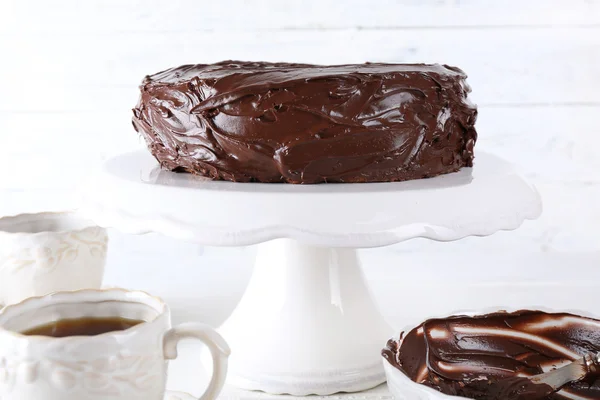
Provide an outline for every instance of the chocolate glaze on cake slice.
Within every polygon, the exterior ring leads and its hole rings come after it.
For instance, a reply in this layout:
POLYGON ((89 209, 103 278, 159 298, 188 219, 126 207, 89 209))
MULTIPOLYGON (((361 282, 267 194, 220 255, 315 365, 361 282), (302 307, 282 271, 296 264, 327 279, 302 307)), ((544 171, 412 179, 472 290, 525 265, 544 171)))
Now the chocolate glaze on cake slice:
POLYGON ((474 126, 478 110, 466 99, 470 90, 465 81, 466 75, 458 68, 440 65, 410 64, 373 64, 326 66, 280 63, 226 61, 210 65, 187 65, 171 69, 146 77, 140 86, 141 94, 138 105, 133 109, 133 125, 143 136, 151 152, 163 168, 180 172, 189 172, 220 180, 247 182, 323 183, 328 182, 383 182, 427 178, 473 166, 473 149, 477 136, 474 126))
POLYGON ((600 399, 600 376, 588 376, 584 381, 569 383, 557 392, 548 395, 547 385, 534 384, 527 378, 558 368, 579 359, 588 353, 600 351, 600 321, 567 313, 548 313, 540 311, 523 310, 511 313, 502 312, 476 316, 456 316, 440 319, 431 319, 403 335, 399 341, 390 340, 382 355, 393 365, 415 382, 431 387, 443 393, 475 399, 496 400, 526 399, 533 400, 583 400, 600 399))

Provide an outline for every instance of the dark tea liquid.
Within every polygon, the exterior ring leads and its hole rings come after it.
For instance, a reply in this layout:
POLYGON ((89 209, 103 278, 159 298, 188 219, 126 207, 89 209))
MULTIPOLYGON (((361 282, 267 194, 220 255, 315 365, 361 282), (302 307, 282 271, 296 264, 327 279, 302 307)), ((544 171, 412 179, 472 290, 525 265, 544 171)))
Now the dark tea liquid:
POLYGON ((92 336, 110 332, 125 330, 144 322, 139 320, 134 320, 116 317, 110 317, 108 318, 83 318, 59 320, 51 323, 39 326, 23 332, 21 334, 32 336, 62 337, 77 336, 92 336))

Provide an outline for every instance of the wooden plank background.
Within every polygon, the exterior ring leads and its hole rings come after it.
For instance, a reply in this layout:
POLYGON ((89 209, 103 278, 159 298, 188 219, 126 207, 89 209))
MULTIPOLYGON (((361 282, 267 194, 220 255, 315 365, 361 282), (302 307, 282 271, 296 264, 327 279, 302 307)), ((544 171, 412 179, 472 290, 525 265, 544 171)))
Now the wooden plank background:
MULTIPOLYGON (((60 199, 96 166, 114 154, 144 147, 130 125, 130 110, 137 100, 137 85, 146 74, 180 64, 231 59, 341 63, 371 61, 394 62, 437 62, 458 65, 468 73, 474 100, 480 107, 478 148, 497 153, 513 162, 538 186, 546 204, 543 218, 512 233, 442 245, 417 240, 391 248, 396 251, 422 250, 460 254, 465 251, 578 252, 600 252, 600 236, 595 231, 600 222, 600 161, 595 144, 600 133, 600 0, 423 0, 346 1, 324 0, 297 1, 259 0, 202 1, 196 0, 160 1, 156 0, 28 1, 4 0, 0 5, 0 210, 17 210, 32 189, 42 199, 47 192, 60 199)), ((27 205, 44 204, 27 199, 27 205)))

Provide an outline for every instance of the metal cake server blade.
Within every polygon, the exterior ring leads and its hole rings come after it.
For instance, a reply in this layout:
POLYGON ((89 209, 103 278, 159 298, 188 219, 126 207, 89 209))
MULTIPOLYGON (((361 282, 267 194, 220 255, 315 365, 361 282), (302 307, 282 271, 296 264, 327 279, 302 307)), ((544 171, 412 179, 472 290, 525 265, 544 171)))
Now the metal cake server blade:
POLYGON ((600 353, 590 353, 582 358, 571 363, 565 366, 530 378, 533 383, 540 384, 545 384, 556 390, 569 383, 579 381, 585 378, 588 374, 600 372, 600 353))

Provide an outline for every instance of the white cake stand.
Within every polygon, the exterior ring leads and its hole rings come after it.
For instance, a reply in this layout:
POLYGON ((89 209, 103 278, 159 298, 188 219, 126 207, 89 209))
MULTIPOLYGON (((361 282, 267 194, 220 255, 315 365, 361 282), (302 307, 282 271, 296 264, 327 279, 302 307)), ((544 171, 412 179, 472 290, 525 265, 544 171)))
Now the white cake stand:
POLYGON ((542 203, 536 190, 513 171, 509 164, 491 154, 477 153, 476 168, 430 179, 398 183, 313 185, 253 184, 215 182, 187 174, 177 174, 160 170, 155 160, 145 152, 136 152, 113 158, 86 184, 82 193, 81 210, 100 225, 136 234, 155 232, 208 245, 241 246, 260 243, 254 273, 241 302, 220 330, 232 348, 228 382, 241 388, 298 395, 359 391, 376 386, 385 380, 379 352, 393 333, 378 311, 365 282, 355 248, 383 246, 418 237, 442 241, 457 240, 471 235, 484 236, 502 230, 516 229, 524 220, 539 217, 542 203))

